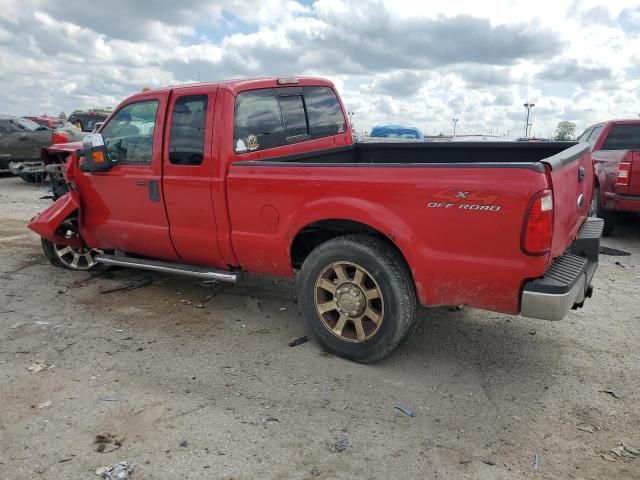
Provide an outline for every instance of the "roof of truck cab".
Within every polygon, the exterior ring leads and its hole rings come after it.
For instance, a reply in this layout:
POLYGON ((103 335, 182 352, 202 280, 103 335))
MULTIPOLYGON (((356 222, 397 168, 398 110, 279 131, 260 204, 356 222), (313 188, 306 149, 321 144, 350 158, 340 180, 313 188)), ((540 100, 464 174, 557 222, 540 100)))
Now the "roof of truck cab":
POLYGON ((224 80, 215 82, 207 82, 173 85, 157 89, 149 90, 139 93, 133 96, 146 96, 150 94, 161 92, 168 92, 185 88, 202 87, 215 87, 227 89, 236 94, 242 91, 259 89, 280 87, 311 86, 324 86, 333 87, 333 83, 326 79, 318 77, 264 77, 260 78, 251 78, 224 80), (298 83, 284 84, 279 84, 277 79, 296 79, 298 83))

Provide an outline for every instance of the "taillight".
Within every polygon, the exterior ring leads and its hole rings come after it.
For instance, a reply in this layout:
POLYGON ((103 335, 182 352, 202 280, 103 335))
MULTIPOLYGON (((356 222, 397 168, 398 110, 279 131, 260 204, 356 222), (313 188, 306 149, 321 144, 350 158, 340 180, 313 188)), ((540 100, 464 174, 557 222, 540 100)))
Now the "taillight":
POLYGON ((52 143, 54 144, 67 143, 69 139, 69 135, 63 132, 60 132, 54 131, 52 138, 52 143))
POLYGON ((618 163, 616 173, 616 179, 615 186, 630 186, 631 162, 622 162, 622 161, 618 163))
POLYGON ((553 231, 553 195, 551 190, 543 190, 534 196, 531 202, 525 221, 522 237, 522 249, 526 254, 533 255, 543 255, 550 251, 553 231))

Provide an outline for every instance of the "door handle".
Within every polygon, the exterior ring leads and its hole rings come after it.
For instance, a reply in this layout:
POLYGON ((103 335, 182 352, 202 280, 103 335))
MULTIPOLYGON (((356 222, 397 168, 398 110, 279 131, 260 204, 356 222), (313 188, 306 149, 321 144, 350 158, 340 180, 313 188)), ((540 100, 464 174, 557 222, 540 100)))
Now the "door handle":
POLYGON ((137 180, 136 185, 141 186, 145 186, 146 184, 146 182, 144 181, 138 181, 137 180))

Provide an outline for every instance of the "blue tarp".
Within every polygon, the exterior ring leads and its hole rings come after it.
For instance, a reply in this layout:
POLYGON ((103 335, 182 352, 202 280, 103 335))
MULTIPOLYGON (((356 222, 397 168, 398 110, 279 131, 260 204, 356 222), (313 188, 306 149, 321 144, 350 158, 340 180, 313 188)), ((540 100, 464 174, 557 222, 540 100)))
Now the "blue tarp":
POLYGON ((424 140, 423 133, 418 128, 399 125, 377 125, 371 130, 370 137, 391 138, 402 138, 424 140))

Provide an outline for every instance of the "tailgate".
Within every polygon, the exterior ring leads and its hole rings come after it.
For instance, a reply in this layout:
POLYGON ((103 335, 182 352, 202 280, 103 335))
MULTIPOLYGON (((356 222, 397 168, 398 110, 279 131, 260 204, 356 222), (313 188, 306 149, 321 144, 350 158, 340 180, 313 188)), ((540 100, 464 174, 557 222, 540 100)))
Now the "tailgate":
POLYGON ((636 196, 640 196, 640 150, 635 150, 630 152, 632 157, 632 162, 630 174, 630 179, 628 193, 630 195, 636 196))
POLYGON ((553 258, 562 255, 576 236, 582 224, 588 215, 589 206, 593 189, 593 168, 589 144, 580 143, 542 161, 548 168, 554 202, 554 225, 551 252, 553 258))

